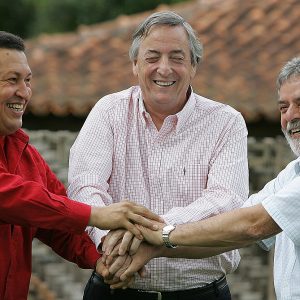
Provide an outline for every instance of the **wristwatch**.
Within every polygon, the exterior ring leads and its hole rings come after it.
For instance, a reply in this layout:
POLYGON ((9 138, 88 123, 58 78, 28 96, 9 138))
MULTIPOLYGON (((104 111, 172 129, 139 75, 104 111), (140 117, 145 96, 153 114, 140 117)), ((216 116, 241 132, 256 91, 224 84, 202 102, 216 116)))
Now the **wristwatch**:
POLYGON ((178 246, 173 244, 172 244, 169 239, 169 236, 171 232, 175 229, 175 226, 171 225, 166 225, 168 226, 163 227, 162 232, 162 238, 164 243, 167 248, 175 248, 178 246))

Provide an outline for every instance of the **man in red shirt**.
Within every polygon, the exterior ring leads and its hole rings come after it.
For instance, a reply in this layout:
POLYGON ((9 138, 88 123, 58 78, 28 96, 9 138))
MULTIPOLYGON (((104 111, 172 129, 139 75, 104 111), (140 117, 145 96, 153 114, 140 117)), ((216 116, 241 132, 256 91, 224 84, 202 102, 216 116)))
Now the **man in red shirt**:
POLYGON ((96 268, 100 255, 88 236, 84 231, 87 225, 105 229, 125 228, 141 238, 140 233, 132 223, 138 223, 155 229, 150 219, 158 219, 158 217, 143 207, 127 201, 105 207, 93 207, 68 199, 63 185, 57 178, 35 148, 29 144, 29 137, 21 130, 23 113, 32 96, 31 87, 32 74, 27 62, 24 43, 22 39, 9 33, 0 30, 0 300, 26 300, 28 292, 31 270, 31 254, 33 238, 37 238, 49 246, 59 255, 83 268, 96 268))

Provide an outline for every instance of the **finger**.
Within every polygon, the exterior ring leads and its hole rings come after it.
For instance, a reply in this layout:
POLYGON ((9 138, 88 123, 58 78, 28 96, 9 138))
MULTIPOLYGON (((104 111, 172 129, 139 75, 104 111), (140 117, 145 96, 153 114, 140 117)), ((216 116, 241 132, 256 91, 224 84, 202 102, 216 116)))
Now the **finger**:
POLYGON ((136 206, 134 210, 135 213, 139 215, 143 216, 148 219, 154 220, 160 222, 164 222, 164 220, 158 215, 153 212, 147 208, 143 206, 136 204, 136 206))
POLYGON ((114 230, 109 232, 103 244, 103 250, 107 256, 108 255, 109 255, 115 246, 123 236, 126 231, 122 229, 118 229, 120 230, 114 230))
POLYGON ((122 256, 117 257, 117 259, 113 262, 109 268, 109 272, 110 274, 114 274, 123 266, 125 261, 126 261, 127 255, 122 256))
POLYGON ((130 278, 128 278, 124 281, 120 281, 117 283, 110 285, 110 288, 113 289, 126 289, 126 288, 131 286, 133 283, 135 278, 134 277, 134 276, 130 278))
POLYGON ((122 241, 119 248, 119 255, 124 255, 129 248, 130 247, 130 243, 131 243, 134 236, 133 235, 130 231, 126 231, 126 232, 123 237, 122 241))
POLYGON ((119 278, 115 277, 110 278, 112 279, 105 279, 104 282, 109 285, 111 285, 116 284, 120 282, 119 278))
POLYGON ((157 224, 151 220, 144 217, 140 215, 132 213, 130 213, 129 212, 128 217, 133 223, 139 224, 143 226, 152 230, 158 230, 158 228, 159 228, 157 224))
POLYGON ((146 266, 143 266, 138 272, 139 276, 142 278, 146 277, 147 275, 147 270, 146 266))
POLYGON ((115 274, 116 277, 120 278, 120 276, 124 273, 132 261, 132 257, 128 255, 123 265, 115 274))
POLYGON ((120 280, 123 281, 127 281, 129 277, 130 279, 136 272, 136 270, 130 265, 124 272, 121 276, 120 274, 120 280))
POLYGON ((126 223, 125 221, 124 227, 139 239, 142 240, 143 238, 143 237, 140 231, 135 225, 128 221, 126 223))
POLYGON ((105 264, 107 256, 105 253, 102 253, 102 255, 101 259, 104 264, 105 264))
POLYGON ((129 254, 132 255, 136 253, 139 247, 142 242, 142 240, 138 239, 135 237, 134 237, 131 244, 129 251, 129 254))
POLYGON ((108 268, 103 264, 101 260, 98 260, 97 263, 96 268, 96 272, 102 276, 104 278, 109 278, 110 276, 108 268))

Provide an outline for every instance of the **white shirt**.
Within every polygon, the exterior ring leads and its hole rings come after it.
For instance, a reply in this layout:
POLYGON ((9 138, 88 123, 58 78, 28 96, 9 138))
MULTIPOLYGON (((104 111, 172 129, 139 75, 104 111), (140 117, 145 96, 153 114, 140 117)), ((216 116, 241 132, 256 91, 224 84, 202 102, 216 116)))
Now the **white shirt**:
POLYGON ((259 243, 260 246, 267 250, 271 248, 275 241, 274 270, 274 283, 277 300, 300 300, 300 209, 300 157, 289 164, 275 179, 271 181, 258 193, 251 196, 245 204, 245 206, 254 205, 258 203, 262 204, 269 214, 280 227, 283 231, 275 237, 270 238, 259 243))
MULTIPOLYGON (((200 220, 241 206, 248 196, 247 133, 245 123, 241 115, 229 106, 209 100, 193 93, 180 113, 166 117, 159 132, 144 107, 139 86, 127 90, 104 97, 93 108, 71 150, 70 156, 69 183, 68 193, 71 198, 93 205, 101 206, 127 199, 140 203, 163 217, 166 223, 176 224, 200 220)), ((147 277, 142 279, 137 278, 133 287, 150 290, 170 290, 187 289, 199 287, 235 270, 240 258, 236 250, 211 258, 198 260, 159 258, 151 260, 147 267, 149 271, 147 277)), ((105 232, 92 228, 88 231, 97 246, 105 232)))

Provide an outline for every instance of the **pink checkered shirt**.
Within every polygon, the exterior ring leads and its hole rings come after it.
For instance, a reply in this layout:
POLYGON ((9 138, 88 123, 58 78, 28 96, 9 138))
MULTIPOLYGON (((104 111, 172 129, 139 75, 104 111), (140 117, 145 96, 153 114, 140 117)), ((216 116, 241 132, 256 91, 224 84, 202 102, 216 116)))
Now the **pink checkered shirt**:
MULTIPOLYGON (((241 206, 248 195, 247 132, 242 115, 229 106, 202 97, 192 92, 190 97, 184 108, 179 113, 167 117, 158 132, 145 108, 139 87, 132 87, 124 91, 106 96, 99 101, 91 111, 70 152, 69 183, 68 193, 70 197, 91 205, 102 206, 125 199, 137 202, 149 208, 162 216, 167 223, 176 224, 200 220, 241 206)), ((236 269, 240 259, 238 251, 231 251, 224 254, 205 259, 182 259, 158 258, 151 260, 147 267, 149 271, 146 278, 137 278, 134 288, 153 290, 174 290, 200 287, 236 269)), ((89 234, 97 246, 101 238, 107 232, 92 228, 88 228, 89 234)))

